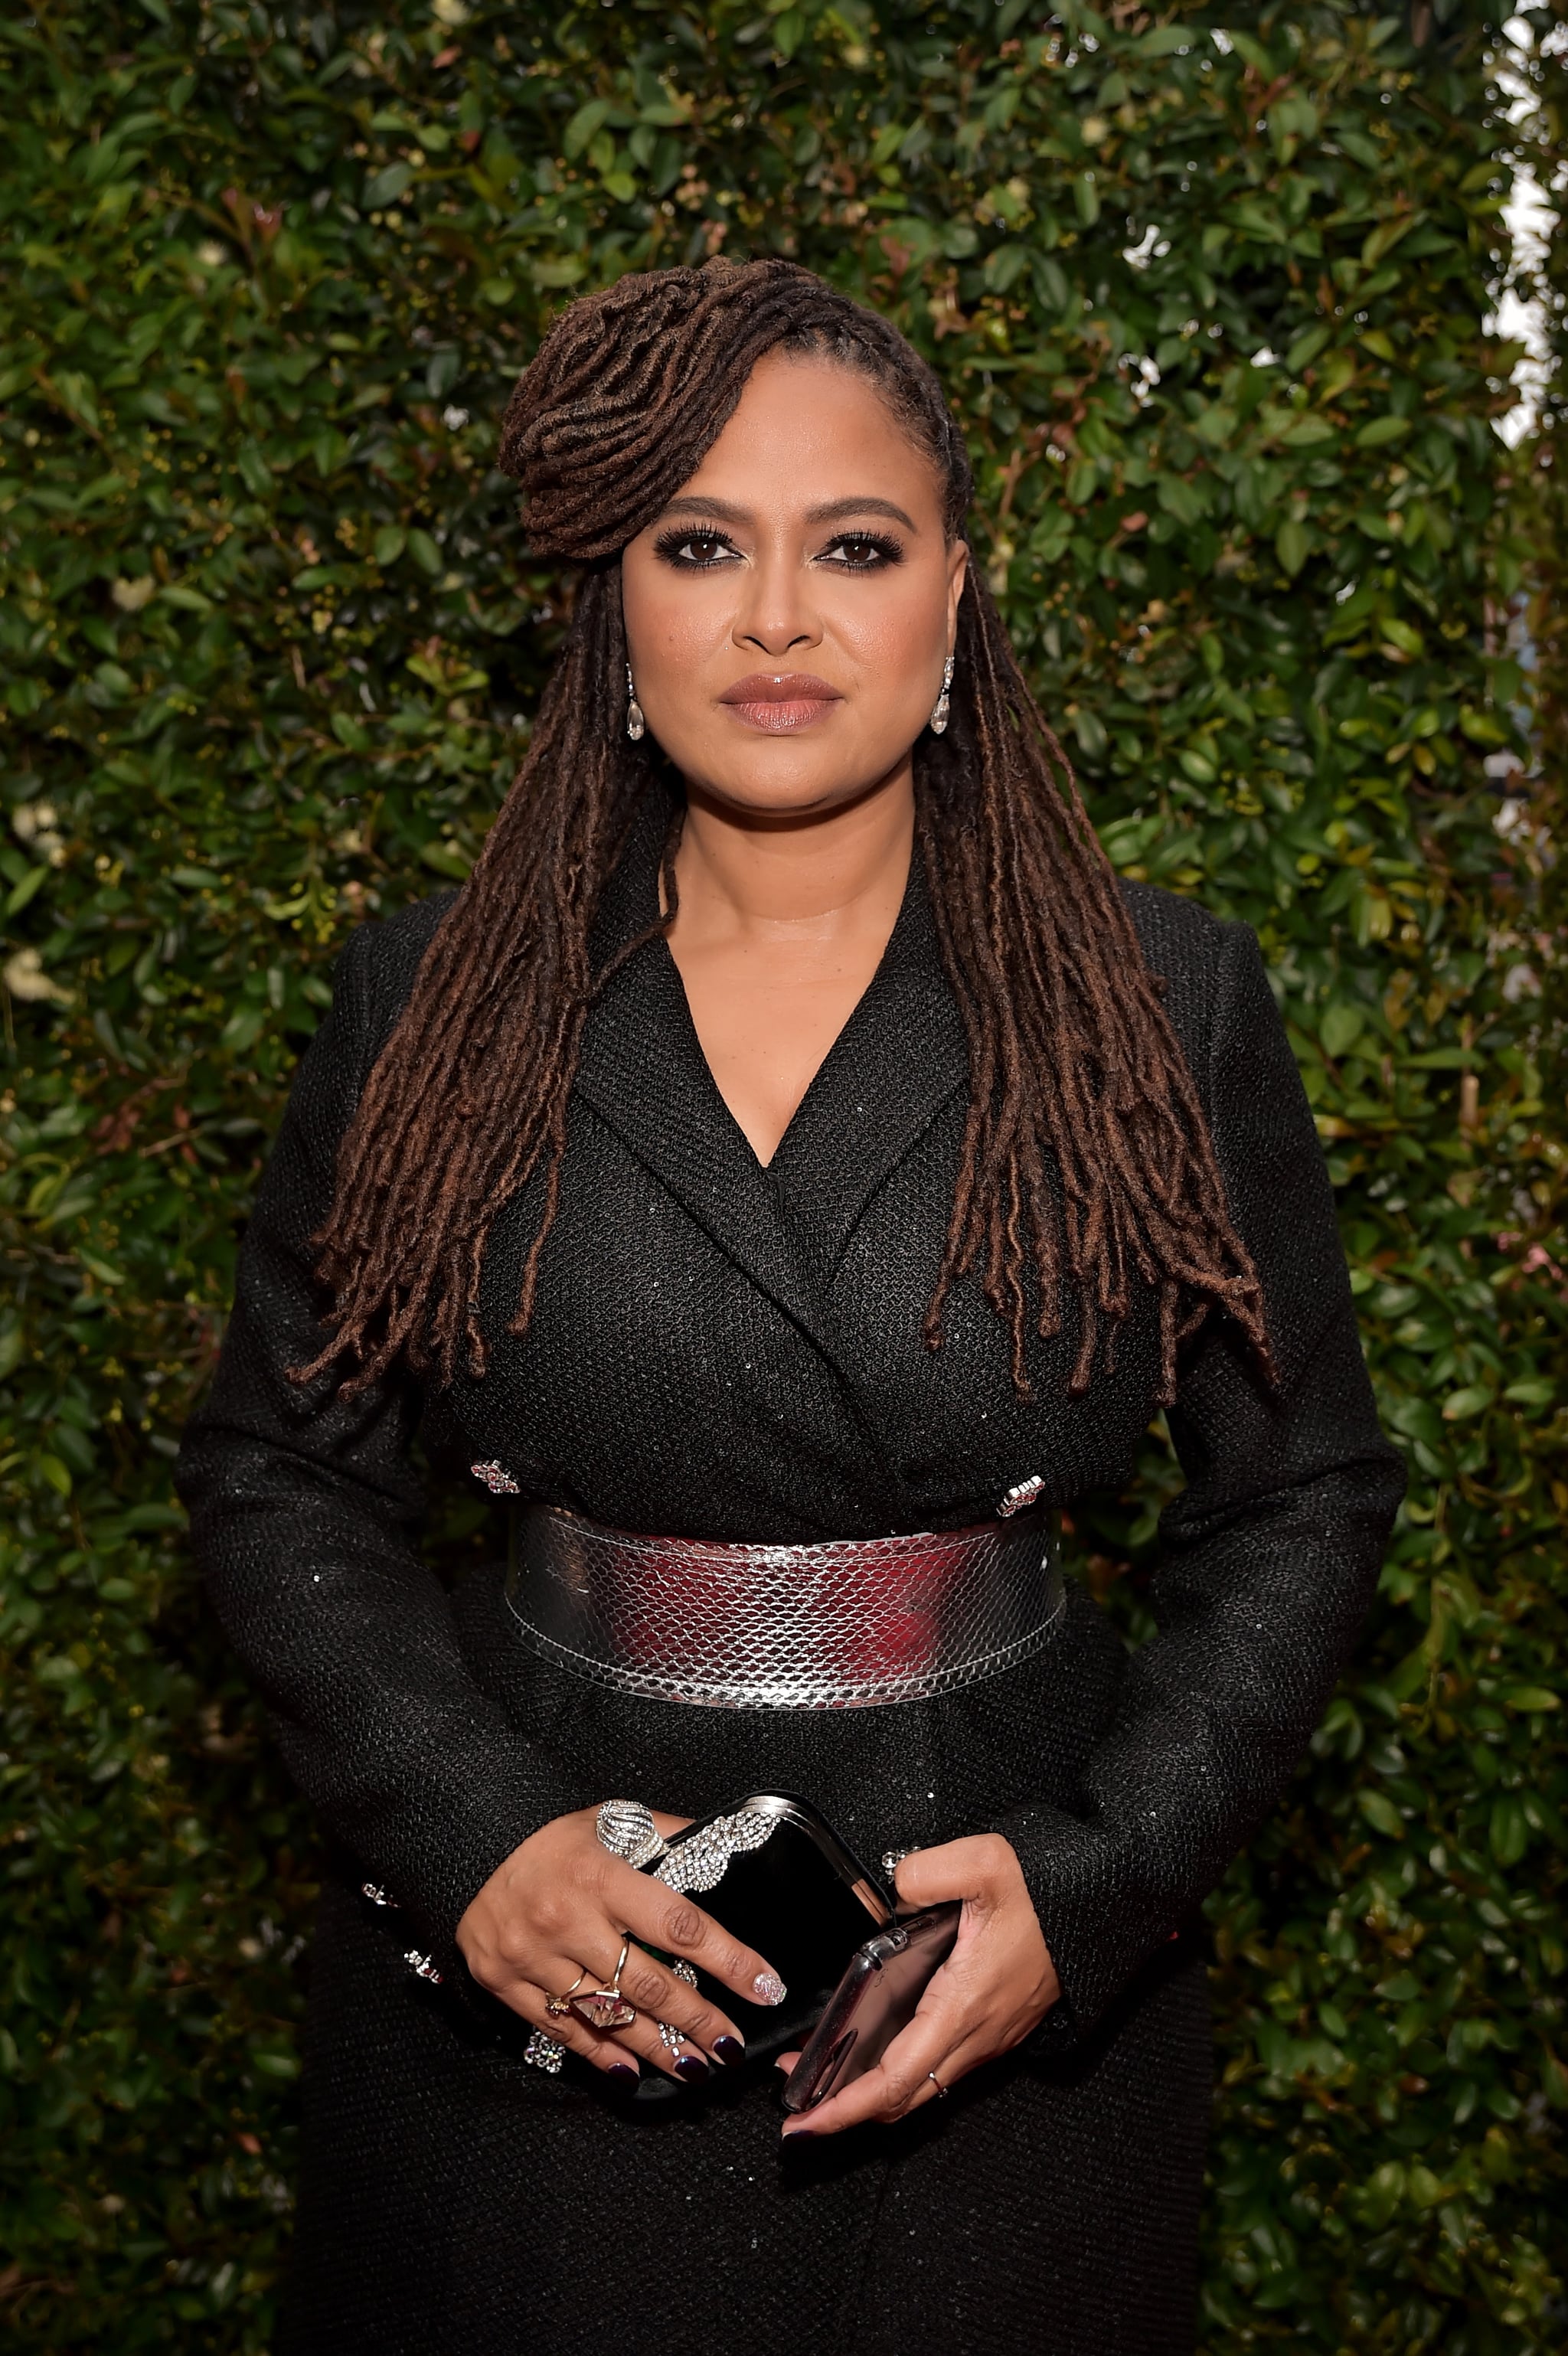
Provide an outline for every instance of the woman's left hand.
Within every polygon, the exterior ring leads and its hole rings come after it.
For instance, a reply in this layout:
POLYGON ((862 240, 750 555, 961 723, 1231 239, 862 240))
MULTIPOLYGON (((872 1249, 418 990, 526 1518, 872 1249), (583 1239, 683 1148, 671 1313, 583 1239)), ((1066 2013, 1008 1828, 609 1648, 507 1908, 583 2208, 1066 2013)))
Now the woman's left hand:
MULTIPOLYGON (((815 2108, 785 2124, 783 2136, 834 2134, 869 2121, 894 2122, 922 2105, 976 2067, 1006 2052, 1029 2035, 1061 1995, 1060 1983, 1014 1849, 1001 1835, 987 1833, 912 1853, 900 1863, 896 1878, 898 1897, 906 1909, 957 1899, 965 1901, 957 1939, 951 1955, 932 1977, 913 2019, 891 2045, 880 2064, 815 2108)), ((792 2069, 798 2054, 781 2056, 780 2068, 792 2069)))

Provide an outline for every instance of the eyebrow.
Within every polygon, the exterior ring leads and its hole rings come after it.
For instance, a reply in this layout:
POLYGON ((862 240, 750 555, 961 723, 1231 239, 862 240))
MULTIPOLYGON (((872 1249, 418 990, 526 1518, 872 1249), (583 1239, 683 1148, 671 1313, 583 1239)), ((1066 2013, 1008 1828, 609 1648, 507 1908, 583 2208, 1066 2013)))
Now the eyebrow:
MULTIPOLYGON (((919 531, 911 515, 893 502, 875 497, 842 498, 808 509, 805 520, 810 525, 822 525, 866 515, 880 516, 898 522, 912 531, 919 531)), ((686 496, 673 498, 663 512, 667 516, 695 515, 708 517, 724 522, 743 524, 753 519, 752 511, 727 501, 686 496)))

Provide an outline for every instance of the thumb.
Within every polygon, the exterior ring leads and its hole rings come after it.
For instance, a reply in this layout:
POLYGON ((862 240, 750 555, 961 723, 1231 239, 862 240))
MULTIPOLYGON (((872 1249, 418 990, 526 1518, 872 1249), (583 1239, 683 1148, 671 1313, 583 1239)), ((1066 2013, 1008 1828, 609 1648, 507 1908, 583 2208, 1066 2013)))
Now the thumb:
POLYGON ((924 1907, 956 1899, 984 1903, 993 1895, 995 1837, 978 1835, 909 1853, 897 1867, 895 1880, 900 1901, 907 1907, 924 1907))

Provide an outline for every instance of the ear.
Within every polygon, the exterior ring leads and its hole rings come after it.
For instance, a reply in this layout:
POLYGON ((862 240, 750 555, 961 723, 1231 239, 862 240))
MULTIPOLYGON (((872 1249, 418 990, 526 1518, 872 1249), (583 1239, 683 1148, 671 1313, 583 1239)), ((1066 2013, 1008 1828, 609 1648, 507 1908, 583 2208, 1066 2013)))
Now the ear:
POLYGON ((958 611, 966 582, 970 552, 965 539, 958 538, 952 543, 948 557, 947 606, 948 612, 948 648, 951 653, 955 644, 958 611))

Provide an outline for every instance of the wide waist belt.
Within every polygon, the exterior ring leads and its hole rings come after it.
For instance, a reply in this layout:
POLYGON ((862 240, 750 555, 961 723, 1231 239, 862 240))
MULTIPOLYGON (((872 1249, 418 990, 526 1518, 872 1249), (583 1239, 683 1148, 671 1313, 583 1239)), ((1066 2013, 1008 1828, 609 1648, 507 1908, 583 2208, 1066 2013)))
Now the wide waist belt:
POLYGON ((733 1543, 628 1535, 544 1505, 515 1507, 507 1595, 526 1643, 566 1670, 601 1685, 648 1697, 737 1708, 853 1708, 927 1697, 976 1683, 1026 1658, 1045 1644, 1064 1601, 1053 1525, 1041 1509, 954 1532, 792 1545, 733 1543))

